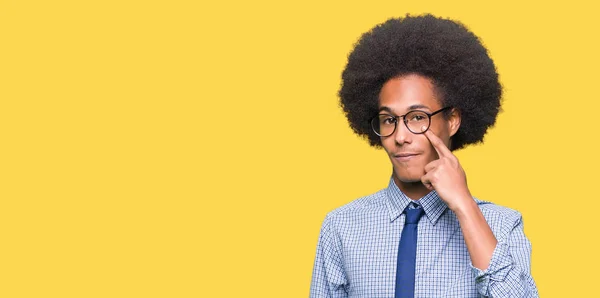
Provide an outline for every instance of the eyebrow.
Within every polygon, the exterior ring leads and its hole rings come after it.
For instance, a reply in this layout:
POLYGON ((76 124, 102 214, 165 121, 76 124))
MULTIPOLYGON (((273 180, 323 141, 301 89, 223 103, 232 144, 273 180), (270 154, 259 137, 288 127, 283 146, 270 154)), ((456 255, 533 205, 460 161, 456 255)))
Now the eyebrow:
MULTIPOLYGON (((421 109, 425 109, 430 110, 430 108, 424 105, 420 104, 416 104, 408 107, 407 111, 409 111, 421 109)), ((386 106, 382 106, 379 108, 379 112, 384 111, 388 112, 393 114, 393 113, 392 109, 386 106)))

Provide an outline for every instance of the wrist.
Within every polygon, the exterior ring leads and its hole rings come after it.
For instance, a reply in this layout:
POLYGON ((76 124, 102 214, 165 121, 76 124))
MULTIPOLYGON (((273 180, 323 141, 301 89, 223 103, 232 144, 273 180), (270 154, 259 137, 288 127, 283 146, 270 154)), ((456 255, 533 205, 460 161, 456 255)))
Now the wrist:
POLYGON ((469 195, 469 196, 465 195, 459 200, 457 200, 457 204, 449 208, 458 216, 467 216, 475 211, 479 210, 479 208, 477 204, 473 198, 469 195))

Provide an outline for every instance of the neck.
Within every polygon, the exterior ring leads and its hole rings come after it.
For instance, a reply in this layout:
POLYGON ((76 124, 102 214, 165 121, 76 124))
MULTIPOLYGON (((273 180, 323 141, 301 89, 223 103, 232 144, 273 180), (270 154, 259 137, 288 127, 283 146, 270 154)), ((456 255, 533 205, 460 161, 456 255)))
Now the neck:
POLYGON ((421 181, 413 182, 401 182, 394 174, 393 179, 395 183, 402 192, 408 197, 413 200, 418 200, 423 197, 431 191, 425 187, 421 181))

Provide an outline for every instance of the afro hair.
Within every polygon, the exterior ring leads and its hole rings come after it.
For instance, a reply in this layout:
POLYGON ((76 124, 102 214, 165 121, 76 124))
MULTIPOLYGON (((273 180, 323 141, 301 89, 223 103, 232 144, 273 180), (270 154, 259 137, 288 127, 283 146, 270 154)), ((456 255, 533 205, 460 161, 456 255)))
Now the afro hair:
POLYGON ((342 74, 342 85, 339 91, 340 104, 354 132, 368 140, 371 146, 382 148, 380 137, 372 131, 369 120, 378 113, 379 93, 384 83, 392 78, 410 74, 419 74, 431 80, 443 106, 452 106, 461 113, 461 127, 451 139, 451 150, 462 149, 465 145, 483 142, 483 138, 488 128, 494 125, 500 108, 502 93, 502 89, 495 66, 486 49, 478 38, 462 24, 452 20, 439 18, 428 14, 419 16, 407 15, 403 18, 392 18, 363 34, 348 57, 348 62, 342 74))

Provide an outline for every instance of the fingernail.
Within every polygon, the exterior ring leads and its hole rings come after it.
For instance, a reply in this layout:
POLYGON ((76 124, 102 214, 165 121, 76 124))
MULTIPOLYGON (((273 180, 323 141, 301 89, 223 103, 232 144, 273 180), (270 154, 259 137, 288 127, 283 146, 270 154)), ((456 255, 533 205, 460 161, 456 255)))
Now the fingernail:
POLYGON ((426 132, 424 131, 428 128, 426 126, 422 126, 421 128, 422 132, 426 132))

